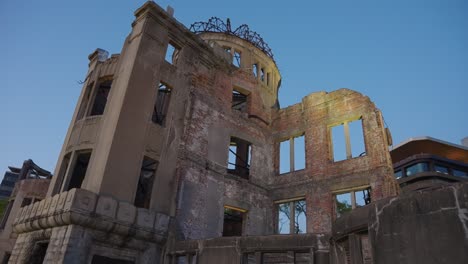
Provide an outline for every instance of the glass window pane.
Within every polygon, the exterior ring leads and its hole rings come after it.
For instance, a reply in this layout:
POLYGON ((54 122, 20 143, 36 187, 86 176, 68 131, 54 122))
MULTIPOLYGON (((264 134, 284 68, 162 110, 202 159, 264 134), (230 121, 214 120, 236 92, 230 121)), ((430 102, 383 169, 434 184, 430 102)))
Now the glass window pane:
POLYGON ((289 139, 280 143, 280 174, 290 172, 290 144, 289 139))
POLYGON ((422 172, 429 171, 429 168, 428 163, 418 163, 406 168, 406 174, 407 176, 411 176, 418 173, 422 172))
POLYGON ((295 233, 298 234, 306 233, 306 202, 305 200, 295 201, 295 233))
POLYGON ((356 207, 360 207, 365 206, 365 205, 370 203, 370 193, 369 189, 365 189, 363 190, 355 191, 356 207))
POLYGON ((294 154, 295 170, 300 170, 305 168, 305 138, 303 134, 302 136, 294 138, 294 154))
POLYGON ((454 176, 463 177, 467 177, 468 175, 466 172, 460 170, 454 169, 452 169, 452 172, 454 176))
POLYGON ((449 174, 449 171, 447 167, 439 165, 436 164, 434 167, 435 171, 440 173, 449 174))
POLYGON ((402 177, 403 175, 402 170, 398 170, 394 172, 394 175, 396 179, 398 179, 402 177))
POLYGON ((278 209, 278 233, 281 234, 290 234, 290 203, 282 203, 284 204, 279 204, 278 209))
POLYGON ((342 194, 336 195, 336 201, 337 217, 339 217, 344 213, 348 212, 352 210, 351 193, 344 193, 342 194))

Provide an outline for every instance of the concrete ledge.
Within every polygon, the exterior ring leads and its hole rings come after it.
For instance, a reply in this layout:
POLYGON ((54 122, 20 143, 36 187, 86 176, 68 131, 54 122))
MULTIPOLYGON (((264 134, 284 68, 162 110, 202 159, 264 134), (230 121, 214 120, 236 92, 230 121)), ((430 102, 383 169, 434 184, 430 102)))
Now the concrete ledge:
POLYGON ((132 204, 124 202, 120 202, 113 198, 105 196, 100 196, 87 190, 81 189, 72 189, 72 190, 58 194, 31 205, 20 208, 16 219, 13 224, 13 230, 19 234, 44 229, 67 225, 77 225, 101 231, 115 233, 124 236, 135 234, 136 238, 151 241, 162 242, 166 238, 170 220, 169 216, 142 208, 137 208, 132 204))

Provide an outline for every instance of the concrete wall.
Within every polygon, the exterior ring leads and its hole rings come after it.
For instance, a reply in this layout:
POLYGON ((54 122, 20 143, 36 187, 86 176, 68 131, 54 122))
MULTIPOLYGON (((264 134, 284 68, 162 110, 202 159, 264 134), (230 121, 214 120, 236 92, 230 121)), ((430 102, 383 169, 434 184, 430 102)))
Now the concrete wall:
POLYGON ((397 197, 390 197, 364 207, 355 210, 339 218, 333 225, 330 254, 331 263, 349 263, 353 264, 382 263, 451 263, 458 264, 465 263, 468 258, 468 183, 459 183, 449 186, 438 187, 434 189, 403 194, 397 197))

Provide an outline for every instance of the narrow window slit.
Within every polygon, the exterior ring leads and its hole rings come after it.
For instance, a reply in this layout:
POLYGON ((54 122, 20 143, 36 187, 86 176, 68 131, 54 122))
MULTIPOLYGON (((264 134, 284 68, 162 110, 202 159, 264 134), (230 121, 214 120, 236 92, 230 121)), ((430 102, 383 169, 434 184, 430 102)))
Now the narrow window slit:
POLYGON ((143 160, 140 172, 136 194, 134 204, 136 207, 149 209, 151 198, 153 185, 155 174, 158 164, 158 162, 150 158, 145 156, 143 160))
POLYGON ((152 118, 152 122, 153 122, 160 125, 164 125, 166 119, 172 91, 172 88, 167 85, 164 83, 160 82, 158 88, 157 97, 154 106, 152 118))

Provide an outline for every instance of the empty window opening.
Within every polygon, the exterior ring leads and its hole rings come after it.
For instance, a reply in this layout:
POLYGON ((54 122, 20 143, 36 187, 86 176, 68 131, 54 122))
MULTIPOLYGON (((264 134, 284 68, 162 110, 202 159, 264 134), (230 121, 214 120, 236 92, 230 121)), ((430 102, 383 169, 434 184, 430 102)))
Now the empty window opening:
POLYGON ((349 127, 349 132, 351 147, 352 157, 360 157, 366 155, 363 130, 362 119, 358 119, 348 123, 349 127))
POLYGON ((24 198, 22 201, 21 206, 19 207, 23 207, 31 204, 32 202, 32 198, 24 198))
POLYGON ((83 181, 85 177, 89 162, 91 156, 91 152, 80 152, 82 153, 77 153, 76 159, 68 186, 65 190, 68 191, 74 188, 80 188, 83 181))
POLYGON ((279 166, 280 170, 280 174, 286 173, 299 170, 305 169, 305 136, 301 134, 301 136, 289 138, 290 139, 280 142, 280 162, 279 166))
POLYGON ((97 88, 95 93, 93 105, 91 111, 90 116, 101 115, 103 114, 105 109, 109 93, 110 93, 112 82, 112 80, 106 80, 102 82, 101 82, 97 88))
POLYGON ((268 72, 266 75, 266 80, 267 86, 270 86, 271 80, 270 82, 271 74, 268 72))
POLYGON ((76 120, 81 120, 85 115, 87 107, 89 103, 92 92, 92 89, 94 85, 94 83, 91 84, 87 86, 81 102, 81 103, 76 120))
POLYGON ((135 199, 134 204, 136 207, 149 209, 150 204, 153 185, 155 174, 158 164, 158 162, 150 158, 145 156, 142 163, 135 199))
POLYGON ((64 180, 70 163, 70 159, 71 153, 67 153, 64 157, 61 164, 58 174, 57 182, 55 186, 54 185, 54 189, 53 193, 56 194, 59 192, 59 189, 62 184, 64 180))
POLYGON ((252 67, 252 73, 255 78, 259 77, 258 76, 258 64, 253 64, 252 67))
POLYGON ((242 236, 243 230, 243 225, 246 212, 246 210, 241 209, 228 206, 225 206, 224 209, 223 235, 223 236, 227 237, 228 236, 242 236))
POLYGON ((172 90, 172 88, 167 85, 167 84, 160 82, 158 88, 157 97, 155 102, 153 111, 152 120, 155 123, 160 125, 164 125, 166 119, 170 101, 172 90))
POLYGON ((233 65, 239 68, 241 67, 241 52, 236 50, 235 50, 233 58, 233 65))
POLYGON ((277 208, 278 210, 278 228, 277 232, 280 234, 297 234, 306 233, 306 203, 305 198, 301 200, 291 201, 283 203, 279 203, 277 208))
POLYGON ((249 177, 250 166, 251 148, 251 143, 241 139, 233 137, 231 137, 229 149, 228 168, 228 173, 229 173, 248 179, 249 177))
POLYGON ((171 43, 169 43, 167 47, 166 55, 165 56, 165 60, 171 64, 176 64, 179 52, 179 49, 175 47, 176 46, 171 43))
POLYGON ((27 261, 27 263, 34 264, 42 264, 44 261, 49 243, 48 241, 40 241, 42 242, 37 242, 35 243, 33 249, 32 247, 32 252, 30 256, 29 261, 27 261))
POLYGON ((265 80, 265 72, 264 68, 261 68, 260 73, 260 79, 263 83, 265 80))
POLYGON ((91 261, 91 264, 134 264, 135 262, 133 261, 120 259, 97 255, 93 255, 93 257, 91 261))
POLYGON ((244 94, 236 90, 233 90, 232 93, 232 109, 237 110, 243 112, 247 112, 247 95, 244 94))
POLYGON ((353 190, 348 192, 337 194, 335 196, 335 203, 337 218, 348 212, 356 208, 364 206, 371 202, 370 187, 358 190, 353 190))
POLYGON ((290 156, 291 158, 290 151, 290 141, 288 138, 288 140, 280 142, 280 167, 279 165, 280 170, 280 174, 291 172, 291 163, 290 156))
POLYGON ((332 148, 333 155, 333 159, 335 162, 356 157, 360 157, 366 155, 364 136, 363 132, 362 119, 361 119, 350 122, 347 121, 337 126, 331 127, 331 137, 333 149, 332 148))

